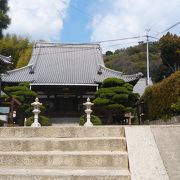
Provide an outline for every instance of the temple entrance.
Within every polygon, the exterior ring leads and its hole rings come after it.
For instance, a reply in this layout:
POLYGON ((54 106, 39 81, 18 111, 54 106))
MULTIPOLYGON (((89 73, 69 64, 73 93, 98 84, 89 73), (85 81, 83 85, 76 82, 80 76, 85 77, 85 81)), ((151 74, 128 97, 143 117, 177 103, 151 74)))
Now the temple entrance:
POLYGON ((63 97, 56 97, 47 99, 41 99, 42 103, 46 105, 46 112, 45 112, 47 116, 52 117, 74 117, 79 116, 80 112, 79 103, 79 99, 76 97, 65 97, 61 96, 63 97))
POLYGON ((92 100, 94 98, 94 94, 96 90, 96 87, 92 86, 45 86, 47 87, 41 86, 33 86, 32 89, 39 93, 38 94, 40 101, 41 102, 45 105, 46 109, 45 115, 49 117, 50 118, 78 118, 82 115, 84 114, 84 110, 83 103, 86 102, 86 101, 89 96, 92 100))
POLYGON ((78 99, 75 97, 63 97, 61 98, 57 98, 55 102, 56 110, 60 112, 77 112, 78 110, 78 99))

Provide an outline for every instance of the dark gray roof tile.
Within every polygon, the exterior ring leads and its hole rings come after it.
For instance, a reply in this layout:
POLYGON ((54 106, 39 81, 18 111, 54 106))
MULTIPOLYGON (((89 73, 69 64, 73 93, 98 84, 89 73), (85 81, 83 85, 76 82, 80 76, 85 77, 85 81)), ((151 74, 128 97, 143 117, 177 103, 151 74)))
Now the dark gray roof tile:
POLYGON ((11 71, 6 75, 5 74, 2 78, 4 82, 21 82, 26 81, 33 82, 33 84, 54 84, 93 84, 98 82, 102 82, 105 78, 110 77, 114 77, 121 78, 128 82, 135 80, 140 77, 136 74, 134 75, 124 75, 120 72, 109 69, 105 67, 100 47, 98 44, 65 44, 43 43, 38 43, 34 46, 32 55, 30 60, 28 66, 23 68, 11 71), (100 68, 103 74, 99 75, 98 72, 100 68))
POLYGON ((1 61, 6 64, 12 64, 11 60, 11 56, 7 57, 0 54, 0 61, 1 61))

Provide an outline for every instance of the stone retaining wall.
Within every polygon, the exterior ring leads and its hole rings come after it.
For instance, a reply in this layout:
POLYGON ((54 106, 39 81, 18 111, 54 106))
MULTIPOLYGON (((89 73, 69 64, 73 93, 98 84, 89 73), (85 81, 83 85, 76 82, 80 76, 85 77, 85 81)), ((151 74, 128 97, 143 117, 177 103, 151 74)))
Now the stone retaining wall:
POLYGON ((180 124, 180 116, 174 116, 176 117, 172 117, 172 118, 168 120, 164 120, 160 119, 160 120, 149 121, 145 121, 144 125, 145 124, 150 125, 163 125, 176 124, 180 124))

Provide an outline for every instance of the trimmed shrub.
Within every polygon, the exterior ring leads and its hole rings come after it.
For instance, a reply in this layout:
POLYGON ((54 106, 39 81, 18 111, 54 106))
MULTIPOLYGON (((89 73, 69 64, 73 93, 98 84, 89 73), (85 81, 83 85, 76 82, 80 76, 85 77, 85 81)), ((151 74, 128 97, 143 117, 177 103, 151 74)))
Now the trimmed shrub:
POLYGON ((119 103, 124 103, 128 101, 128 94, 115 94, 112 99, 116 102, 119 103))
MULTIPOLYGON (((93 124, 94 125, 102 125, 101 119, 98 117, 94 115, 91 115, 91 121, 93 124)), ((86 120, 86 115, 82 115, 80 118, 79 125, 82 126, 85 124, 86 120)))
POLYGON ((113 92, 114 93, 120 93, 127 94, 132 90, 128 90, 124 85, 122 86, 118 86, 110 88, 113 92))
MULTIPOLYGON (((39 122, 41 125, 42 126, 51 126, 51 122, 50 122, 49 118, 48 118, 44 116, 39 116, 39 122)), ((34 117, 32 116, 28 118, 26 122, 26 126, 31 126, 31 125, 34 121, 34 117)))
POLYGON ((121 114, 124 114, 125 112, 129 112, 130 109, 131 111, 132 112, 135 107, 135 104, 138 99, 138 95, 134 93, 133 92, 133 87, 131 84, 127 83, 120 79, 114 78, 108 78, 103 81, 102 86, 96 93, 96 99, 94 99, 94 112, 100 116, 107 119, 107 123, 109 124, 113 123, 113 116, 121 114))
POLYGON ((145 112, 146 118, 150 119, 148 120, 153 120, 165 117, 166 116, 172 116, 174 115, 171 107, 173 103, 177 103, 177 101, 180 97, 180 71, 177 71, 170 76, 159 83, 156 84, 147 88, 141 99, 143 99, 145 104, 145 112))
POLYGON ((108 110, 109 110, 113 113, 124 113, 125 111, 125 107, 123 105, 119 104, 110 104, 109 106, 108 104, 108 108, 107 106, 108 110))
POLYGON ((97 105, 101 104, 99 105, 107 105, 109 103, 109 99, 98 98, 97 97, 94 101, 95 104, 97 105))
POLYGON ((108 78, 104 80, 102 84, 102 87, 112 87, 121 86, 126 83, 124 81, 124 80, 116 78, 108 78))

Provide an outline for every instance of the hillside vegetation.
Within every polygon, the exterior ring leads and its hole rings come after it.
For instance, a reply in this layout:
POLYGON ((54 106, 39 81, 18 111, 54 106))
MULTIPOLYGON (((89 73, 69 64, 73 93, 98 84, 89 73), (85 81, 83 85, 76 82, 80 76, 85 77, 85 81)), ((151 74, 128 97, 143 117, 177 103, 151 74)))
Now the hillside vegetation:
MULTIPOLYGON (((105 55, 104 56, 104 61, 106 66, 112 69, 114 69, 120 71, 121 71, 126 74, 133 74, 138 72, 142 72, 146 77, 146 44, 141 44, 134 46, 121 49, 117 49, 113 54, 111 51, 107 51, 105 55)), ((156 42, 152 43, 149 43, 149 49, 150 69, 150 76, 152 77, 154 81, 158 81, 159 80, 158 69, 161 67, 165 69, 167 69, 162 63, 162 61, 160 55, 160 51, 158 47, 158 43, 156 42)), ((162 76, 161 79, 163 78, 162 76)))
POLYGON ((13 35, 11 35, 7 34, 7 35, 0 39, 0 54, 4 55, 5 56, 10 56, 12 57, 12 61, 13 63, 10 68, 12 69, 17 68, 23 67, 24 66, 28 64, 32 51, 32 44, 28 38, 24 38, 19 36, 13 35))

